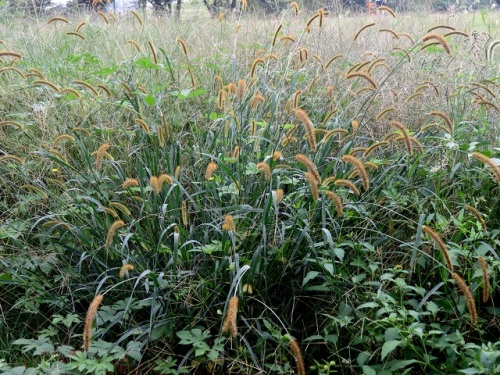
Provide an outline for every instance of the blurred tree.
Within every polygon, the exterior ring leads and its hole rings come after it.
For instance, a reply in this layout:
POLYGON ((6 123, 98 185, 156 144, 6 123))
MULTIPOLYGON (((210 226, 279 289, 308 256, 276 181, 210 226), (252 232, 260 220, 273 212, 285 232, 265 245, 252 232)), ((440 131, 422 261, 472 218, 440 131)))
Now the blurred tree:
MULTIPOLYGON (((154 12, 158 14, 163 12, 167 12, 168 14, 172 14, 172 2, 176 1, 175 10, 175 15, 180 18, 180 14, 182 5, 182 0, 153 0, 147 0, 153 7, 154 12)), ((141 6, 145 7, 147 1, 143 0, 141 2, 141 6)))

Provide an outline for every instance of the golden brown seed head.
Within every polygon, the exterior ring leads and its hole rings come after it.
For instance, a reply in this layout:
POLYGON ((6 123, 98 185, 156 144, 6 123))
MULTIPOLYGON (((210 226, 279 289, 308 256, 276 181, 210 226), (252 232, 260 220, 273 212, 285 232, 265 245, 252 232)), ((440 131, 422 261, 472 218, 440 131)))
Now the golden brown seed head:
POLYGON ((237 87, 235 83, 234 82, 230 82, 227 87, 227 89, 229 93, 229 94, 234 95, 235 95, 237 91, 237 87))
POLYGON ((207 165, 205 173, 205 178, 206 180, 210 180, 211 179, 213 174, 218 167, 216 163, 212 161, 207 165))
POLYGON ((315 201, 318 200, 319 196, 318 181, 314 175, 310 172, 305 172, 304 177, 305 175, 305 177, 309 183, 311 191, 312 196, 315 201))
POLYGON ((422 41, 426 42, 430 40, 434 40, 444 48, 448 55, 451 54, 451 49, 448 43, 445 38, 441 35, 436 33, 430 33, 425 35, 422 39, 422 41))
POLYGON ((306 372, 304 360, 302 355, 301 350, 299 345, 295 339, 291 339, 289 344, 290 346, 291 351, 294 357, 296 365, 296 369, 297 375, 306 375, 306 372))
POLYGON ((326 196, 333 202, 336 208, 338 217, 343 216, 343 210, 342 201, 340 197, 335 193, 332 191, 329 190, 325 192, 326 196))
POLYGON ((310 150, 313 152, 317 152, 317 145, 316 138, 314 132, 314 126, 308 115, 304 110, 300 109, 296 109, 295 112, 296 116, 298 119, 303 125, 307 138, 310 150))
POLYGON ((429 227, 424 225, 422 228, 423 232, 427 234, 433 240, 440 250, 445 261, 447 267, 450 272, 453 272, 454 270, 451 257, 446 245, 442 239, 433 229, 429 227))
POLYGON ((481 213, 474 207, 470 205, 466 204, 465 208, 472 213, 481 224, 483 231, 486 231, 487 229, 486 224, 481 213))
POLYGON ((259 93, 261 92, 256 92, 252 97, 250 101, 249 106, 251 109, 255 109, 258 105, 258 104, 263 103, 265 102, 265 98, 259 93))
POLYGON ((109 229, 107 234, 105 244, 105 248, 107 249, 109 248, 111 244, 117 229, 118 229, 124 226, 125 224, 122 220, 118 220, 114 222, 109 229))
POLYGON ((274 161, 278 161, 283 160, 283 157, 281 152, 279 151, 274 151, 273 156, 274 157, 272 157, 274 161))
POLYGON ((247 82, 243 79, 239 79, 241 80, 238 80, 237 89, 236 95, 239 100, 243 99, 245 95, 246 83, 247 82))
POLYGON ((281 202, 283 198, 284 194, 284 193, 283 189, 276 189, 275 193, 276 197, 276 199, 277 203, 281 202))
POLYGON ((178 38, 177 41, 178 43, 181 47, 185 56, 187 57, 188 56, 188 52, 187 45, 183 39, 182 38, 178 38))
POLYGON ((337 179, 339 180, 335 180, 334 184, 337 186, 340 186, 345 187, 351 190, 356 196, 360 196, 360 191, 355 184, 348 180, 344 179, 337 179))
POLYGON ((92 326, 98 309, 103 299, 103 294, 98 294, 93 300, 90 304, 86 316, 84 326, 83 339, 83 343, 84 351, 88 352, 91 342, 91 336, 92 326))
POLYGON ((256 167, 260 171, 264 174, 266 181, 270 181, 271 179, 271 174, 272 176, 271 170, 269 166, 266 162, 259 162, 256 167))
POLYGON ((469 312, 471 323, 474 326, 476 326, 478 317, 477 312, 475 301, 471 292, 469 288, 463 279, 458 274, 453 272, 452 277, 458 285, 461 292, 465 298, 467 307, 469 312))
POLYGON ((222 226, 222 229, 226 231, 230 231, 234 232, 236 229, 236 227, 233 216, 228 214, 228 215, 225 216, 224 222, 222 226))
POLYGON ((237 337, 238 332, 237 329, 237 321, 238 306, 239 300, 237 296, 232 296, 229 301, 225 320, 222 327, 222 332, 223 334, 233 338, 237 337))
POLYGON ((161 174, 158 180, 160 191, 163 187, 164 183, 166 183, 169 185, 173 185, 174 179, 173 181, 172 177, 167 174, 161 174))
POLYGON ((110 147, 109 143, 104 143, 98 148, 96 156, 96 168, 98 171, 101 170, 102 166, 103 159, 104 155, 109 148, 110 147))
POLYGON ((307 170, 311 173, 318 183, 322 182, 321 181, 321 177, 315 165, 306 155, 302 154, 297 154, 295 157, 297 161, 306 166, 307 170))
POLYGON ((161 186, 159 182, 158 177, 154 176, 151 176, 150 179, 150 185, 154 193, 159 194, 161 191, 161 186))
POLYGON ((132 178, 128 178, 123 182, 122 187, 124 189, 126 189, 130 187, 135 187, 139 186, 139 183, 137 179, 132 178))
POLYGON ((357 158, 351 155, 346 155, 342 156, 342 160, 349 163, 353 164, 357 171, 362 181, 363 187, 365 191, 369 190, 370 183, 368 174, 362 162, 357 158))
POLYGON ((474 152, 470 155, 475 159, 478 160, 489 166, 490 170, 498 184, 500 185, 500 166, 496 165, 490 158, 478 152, 474 152))
POLYGON ((488 270, 487 263, 484 258, 480 256, 478 259, 482 272, 483 277, 482 294, 482 300, 484 304, 488 301, 490 294, 490 286, 488 270))
POLYGON ((119 278, 122 279, 124 278, 126 273, 129 271, 134 269, 134 266, 132 264, 126 263, 128 264, 124 264, 120 269, 119 274, 119 278))

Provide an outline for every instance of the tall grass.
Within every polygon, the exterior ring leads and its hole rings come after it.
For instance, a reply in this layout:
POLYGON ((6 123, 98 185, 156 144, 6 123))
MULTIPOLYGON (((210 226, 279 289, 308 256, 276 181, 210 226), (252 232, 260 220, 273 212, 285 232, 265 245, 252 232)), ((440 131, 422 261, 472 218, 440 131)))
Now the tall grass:
POLYGON ((344 18, 321 10, 311 15, 296 13, 296 3, 277 18, 264 21, 247 14, 186 22, 136 13, 121 15, 90 14, 31 22, 15 21, 2 41, 0 149, 1 192, 0 237, 2 300, 1 340, 6 372, 15 365, 85 372, 127 369, 171 374, 187 372, 268 373, 338 373, 393 374, 409 372, 451 373, 494 369, 496 363, 476 360, 486 353, 498 357, 495 330, 488 322, 497 318, 495 277, 488 279, 498 268, 499 221, 498 148, 498 67, 489 58, 495 34, 483 44, 464 19, 430 16, 413 22, 416 16, 395 14, 389 7, 379 16, 344 18), (435 242, 442 255, 431 250, 435 242), (478 296, 483 284, 483 302, 478 296))

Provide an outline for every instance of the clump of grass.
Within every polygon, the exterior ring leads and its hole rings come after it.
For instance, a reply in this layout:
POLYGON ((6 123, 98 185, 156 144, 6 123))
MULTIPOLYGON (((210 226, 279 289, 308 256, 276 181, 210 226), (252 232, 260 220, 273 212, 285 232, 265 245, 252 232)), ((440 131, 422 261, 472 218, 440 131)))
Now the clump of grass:
MULTIPOLYGON (((368 18, 358 17, 335 28, 325 9, 302 17, 295 2, 274 22, 266 22, 248 14, 198 22, 197 30, 182 20, 170 23, 139 13, 117 19, 110 13, 43 24, 31 41, 23 31, 8 34, 0 55, 2 88, 0 145, 0 256, 6 265, 1 280, 7 280, 5 322, 17 328, 15 314, 38 316, 28 322, 37 331, 49 327, 55 302, 60 307, 59 315, 85 313, 80 301, 91 300, 97 283, 109 302, 100 325, 110 345, 122 346, 134 371, 152 372, 151 361, 184 353, 178 372, 225 371, 214 358, 223 358, 227 370, 251 373, 293 368, 292 352, 297 373, 306 373, 305 361, 336 360, 338 371, 379 373, 399 364, 398 371, 455 373, 474 362, 471 348, 444 336, 387 352, 383 333, 398 326, 401 344, 407 341, 408 327, 415 318, 423 328, 457 332, 478 344, 492 332, 481 325, 481 335, 457 317, 449 293, 439 293, 443 276, 450 271, 467 303, 472 324, 480 325, 470 288, 454 271, 453 266, 472 278, 471 255, 483 242, 495 248, 497 184, 465 159, 470 142, 477 142, 472 158, 482 162, 499 182, 495 144, 496 96, 495 69, 482 54, 470 55, 457 30, 435 28, 417 39, 428 26, 427 20, 416 27, 406 21, 407 14, 399 14, 396 28, 388 18, 377 19, 377 31, 368 18), (408 361, 438 350, 444 343, 464 352, 447 368, 433 359, 422 362, 408 361), (423 231, 439 249, 445 266, 436 274, 433 253, 418 251, 423 231), (296 340, 289 341, 288 330, 308 341, 305 359, 296 340), (228 286, 234 295, 246 295, 249 309, 242 313, 237 296, 227 299, 228 286), (217 325, 237 349, 221 346, 222 337, 212 336, 217 325), (379 353, 381 345, 384 356, 372 356, 360 365, 364 353, 379 353), (445 239, 455 242, 452 260, 445 239), (442 237, 424 222, 436 222, 442 237), (412 320, 397 312, 413 310, 412 320), (443 54, 452 51, 455 58, 443 60, 443 54), (29 297, 37 295, 38 312, 29 297), (350 322, 337 331, 339 319, 350 322), (480 211, 465 202, 480 202, 480 211), (433 302, 440 313, 430 313, 433 302), (357 41, 347 49, 344 41, 357 41), (125 225, 127 233, 116 234, 125 225)), ((495 283, 489 284, 488 265, 480 259, 484 301, 495 291, 495 283)), ((88 337, 100 303, 94 303, 84 329, 88 337)), ((54 323, 51 328, 66 336, 68 327, 54 323)), ((80 338, 70 334, 67 344, 75 346, 80 338)))

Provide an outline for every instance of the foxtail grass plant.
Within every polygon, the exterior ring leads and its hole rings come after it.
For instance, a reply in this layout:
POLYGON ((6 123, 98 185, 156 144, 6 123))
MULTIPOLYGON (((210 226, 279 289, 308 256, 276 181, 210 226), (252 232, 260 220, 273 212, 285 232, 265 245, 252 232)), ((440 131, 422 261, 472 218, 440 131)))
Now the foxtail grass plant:
POLYGON ((180 373, 266 373, 336 371, 340 373, 426 373, 495 372, 477 361, 489 341, 492 354, 500 351, 494 327, 486 323, 497 318, 491 304, 496 291, 497 245, 500 239, 498 91, 496 18, 486 11, 478 24, 477 13, 450 18, 445 15, 414 15, 379 6, 380 16, 340 14, 340 9, 299 9, 299 3, 289 3, 272 19, 250 13, 259 4, 242 2, 240 11, 213 10, 212 18, 195 12, 191 3, 178 21, 149 12, 67 14, 38 21, 1 17, 9 31, 0 40, 0 174, 0 282, 2 289, 0 336, 1 370, 38 371, 92 371, 90 363, 109 364, 107 372, 180 373), (78 348, 83 322, 85 358, 64 348, 78 348), (455 348, 439 361, 428 353, 443 353, 443 347, 455 348), (475 305, 476 286, 481 284, 483 305, 475 305), (416 341, 415 329, 434 333, 416 341), (91 342, 92 325, 98 320, 97 340, 91 342), (450 274, 460 298, 450 291, 450 274), (471 319, 457 319, 466 307, 471 319))

